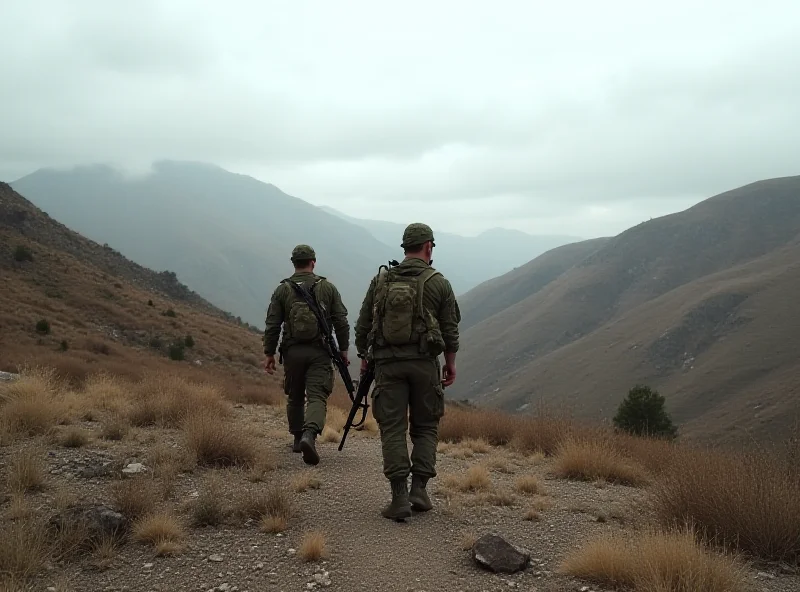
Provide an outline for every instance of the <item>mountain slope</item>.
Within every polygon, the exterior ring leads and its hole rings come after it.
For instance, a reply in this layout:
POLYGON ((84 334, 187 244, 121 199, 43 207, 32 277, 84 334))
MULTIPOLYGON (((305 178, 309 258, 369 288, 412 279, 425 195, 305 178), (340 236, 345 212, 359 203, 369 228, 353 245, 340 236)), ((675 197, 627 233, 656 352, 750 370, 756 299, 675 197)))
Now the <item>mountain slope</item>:
MULTIPOLYGON (((448 277, 457 295, 465 293, 482 282, 503 274, 553 248, 582 239, 578 237, 563 235, 531 235, 520 231, 501 228, 490 229, 474 237, 468 237, 436 230, 435 224, 431 224, 435 232, 437 248, 434 253, 434 266, 448 277)), ((411 219, 395 222, 355 218, 328 207, 321 207, 326 211, 347 221, 365 228, 375 238, 393 249, 399 249, 403 232, 407 224, 419 220, 411 219)))
POLYGON ((87 372, 102 369, 116 374, 135 377, 149 369, 166 369, 172 373, 185 373, 197 379, 224 379, 265 389, 278 390, 278 378, 266 376, 261 368, 261 340, 259 332, 246 327, 190 290, 169 273, 157 273, 129 260, 111 248, 86 239, 44 213, 4 183, 0 183, 0 297, 0 370, 15 371, 19 365, 29 363, 53 366, 69 378, 84 377, 87 372), (184 359, 170 359, 170 344, 185 343, 180 349, 184 359), (36 331, 40 319, 49 322, 49 331, 36 331), (194 343, 187 346, 184 339, 191 334, 194 343))
POLYGON ((290 251, 296 243, 309 243, 317 250, 318 272, 334 281, 340 289, 351 316, 354 320, 369 280, 379 264, 397 255, 397 249, 390 249, 361 229, 260 181, 207 164, 165 161, 155 163, 152 174, 130 178, 103 164, 63 170, 41 169, 11 184, 38 206, 80 233, 99 242, 113 243, 123 254, 148 267, 173 270, 205 298, 262 329, 269 295, 280 280, 291 274, 290 251))
POLYGON ((462 331, 534 294, 595 251, 610 239, 598 238, 557 247, 537 257, 533 260, 497 278, 485 281, 458 299, 462 317, 460 327, 462 331))
POLYGON ((795 268, 788 264, 798 255, 796 242, 800 229, 800 177, 788 177, 757 182, 710 198, 688 210, 638 225, 617 236, 537 292, 470 327, 463 334, 459 381, 449 395, 513 409, 539 398, 571 402, 582 415, 610 417, 632 383, 642 381, 671 390, 665 393, 681 420, 697 427, 713 419, 713 431, 722 430, 721 409, 737 407, 742 414, 730 416, 728 424, 747 420, 741 406, 757 379, 767 382, 790 371, 786 359, 753 371, 751 379, 720 376, 718 368, 740 369, 752 367, 747 361, 754 355, 764 360, 792 347, 777 319, 794 317, 788 296, 797 290, 795 268), (759 320, 732 325, 724 341, 742 346, 723 355, 718 326, 740 306, 746 306, 747 318, 759 320), (725 281, 729 272, 743 286, 708 301, 704 298, 725 281), (695 356, 694 350, 706 352, 694 362, 695 370, 681 382, 674 378, 683 370, 684 355, 695 356), (603 352, 615 341, 637 346, 618 359, 610 359, 603 352), (687 401, 698 395, 716 400, 706 407, 694 406, 687 401), (657 341, 663 335, 675 335, 674 342, 657 341), (714 359, 716 366, 698 367, 714 359), (661 351, 661 358, 644 354, 661 351))

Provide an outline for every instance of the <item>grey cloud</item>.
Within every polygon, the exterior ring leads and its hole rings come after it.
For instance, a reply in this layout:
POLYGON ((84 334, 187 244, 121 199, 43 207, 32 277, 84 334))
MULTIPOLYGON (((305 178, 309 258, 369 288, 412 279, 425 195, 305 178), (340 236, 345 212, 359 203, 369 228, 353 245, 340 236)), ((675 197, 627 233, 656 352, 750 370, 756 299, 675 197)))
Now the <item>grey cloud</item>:
POLYGON ((0 51, 15 57, 0 66, 0 174, 11 180, 37 167, 110 160, 141 169, 153 158, 202 159, 257 176, 309 201, 389 213, 397 206, 432 208, 469 226, 516 220, 562 221, 578 215, 610 225, 598 206, 604 205, 620 219, 638 216, 636 204, 650 203, 651 211, 768 176, 797 173, 795 156, 800 150, 800 44, 796 29, 800 8, 795 2, 715 2, 701 6, 688 1, 642 7, 632 2, 570 3, 540 7, 521 2, 499 2, 466 10, 463 3, 408 3, 398 12, 365 1, 347 4, 236 2, 203 6, 181 1, 122 4, 84 0, 68 4, 35 0, 0 8, 0 20, 7 24, 0 51))

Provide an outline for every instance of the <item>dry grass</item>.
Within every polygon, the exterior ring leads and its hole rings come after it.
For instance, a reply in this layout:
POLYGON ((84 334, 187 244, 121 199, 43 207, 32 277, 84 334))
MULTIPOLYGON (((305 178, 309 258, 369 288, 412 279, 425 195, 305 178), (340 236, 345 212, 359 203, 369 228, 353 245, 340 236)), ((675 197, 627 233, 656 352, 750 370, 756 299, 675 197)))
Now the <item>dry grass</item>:
POLYGON ((319 531, 314 531, 304 535, 300 545, 297 551, 298 556, 304 561, 309 562, 317 561, 327 556, 326 539, 325 534, 319 531))
POLYGON ((611 440, 598 438, 586 439, 575 439, 565 440, 558 448, 555 455, 554 472, 558 477, 591 481, 601 479, 611 482, 635 486, 646 484, 648 480, 648 476, 645 470, 634 461, 622 455, 614 446, 611 440))
POLYGON ((270 459, 266 458, 269 454, 265 448, 259 446, 255 440, 242 432, 238 427, 228 421, 224 421, 208 408, 201 408, 186 417, 183 426, 188 450, 193 454, 199 464, 211 466, 237 466, 250 468, 259 465, 269 464, 270 459))
POLYGON ((289 492, 281 485, 273 484, 265 488, 260 488, 256 490, 246 490, 236 504, 235 512, 242 518, 249 518, 264 521, 264 518, 271 518, 288 522, 294 515, 295 510, 289 492))
POLYGON ((459 545, 462 550, 471 550, 474 546, 478 539, 478 536, 472 532, 462 534, 459 540, 459 545))
POLYGON ((560 417, 541 406, 536 415, 520 417, 498 411, 464 409, 456 407, 448 407, 440 425, 439 434, 440 441, 458 443, 478 440, 488 444, 498 446, 510 445, 514 448, 526 452, 537 451, 547 454, 553 453, 564 438, 573 435, 582 433, 586 430, 576 422, 566 417, 560 417))
POLYGON ((130 426, 120 417, 113 417, 103 424, 100 434, 100 437, 105 440, 115 441, 119 441, 123 440, 130 430, 130 426))
POLYGON ((26 448, 19 450, 10 456, 8 463, 8 475, 7 479, 10 490, 16 493, 23 493, 29 491, 39 491, 43 489, 46 483, 43 457, 44 453, 37 448, 26 448))
POLYGON ((222 488, 222 481, 219 475, 213 473, 208 475, 200 489, 197 498, 191 505, 193 526, 216 526, 223 522, 227 515, 227 511, 223 503, 222 488))
POLYGON ((50 552, 46 525, 40 518, 30 516, 19 520, 10 521, 3 526, 3 535, 0 539, 0 586, 4 577, 14 581, 24 581, 36 574, 43 566, 47 560, 50 552))
POLYGON ((743 566, 730 556, 710 552, 699 544, 692 530, 686 529, 681 531, 667 533, 649 530, 633 534, 607 534, 590 542, 566 558, 560 567, 560 572, 605 586, 645 591, 682 592, 698 591, 709 592, 736 592, 746 590, 743 566))
POLYGON ((0 383, 0 420, 4 425, 4 430, 11 436, 35 436, 46 433, 53 427, 65 419, 65 408, 63 400, 63 388, 57 379, 55 369, 39 366, 23 367, 18 380, 0 383))
POLYGON ((60 442, 63 447, 72 448, 80 448, 85 446, 89 443, 90 439, 89 435, 86 430, 74 426, 67 429, 62 436, 60 442))
POLYGON ((288 527, 289 521, 286 517, 278 515, 276 516, 266 515, 261 518, 260 524, 263 531, 269 533, 277 533, 285 531, 288 527))
POLYGON ((291 486, 294 491, 298 493, 304 492, 310 489, 319 489, 322 483, 320 479, 310 470, 305 470, 296 475, 291 482, 291 486))
POLYGON ((335 443, 339 442, 341 438, 341 434, 329 426, 327 424, 323 429, 323 430, 320 436, 320 441, 327 443, 335 443))
POLYGON ((142 381, 136 384, 133 394, 133 403, 129 413, 130 422, 137 426, 155 425, 161 427, 178 427, 191 415, 203 412, 208 416, 214 416, 218 418, 227 418, 231 413, 231 404, 222 397, 222 392, 218 386, 208 383, 193 384, 181 376, 173 373, 159 372, 146 375, 142 381))
POLYGON ((466 472, 456 475, 451 474, 443 476, 442 483, 443 487, 461 492, 470 492, 487 491, 491 489, 492 483, 488 469, 482 465, 472 465, 466 472))
POLYGON ((539 521, 541 518, 540 512, 534 508, 529 508, 523 516, 523 520, 528 521, 539 521))
POLYGON ((744 452, 730 453, 685 449, 676 458, 670 468, 666 469, 655 484, 653 500, 656 512, 663 525, 690 523, 706 536, 734 548, 765 559, 800 561, 800 476, 797 471, 797 465, 790 459, 782 459, 778 455, 758 452, 744 452))
POLYGON ((130 394, 134 384, 119 377, 112 375, 105 371, 101 371, 87 376, 84 386, 84 397, 85 405, 90 409, 109 412, 115 414, 120 414, 128 412, 131 398, 130 394))
POLYGON ((132 532, 134 540, 153 546, 158 556, 177 554, 182 548, 182 543, 186 536, 186 532, 183 525, 178 517, 168 511, 157 511, 142 516, 134 522, 132 532))
POLYGON ((137 476, 114 483, 111 488, 111 492, 115 508, 124 515, 132 519, 137 519, 152 512, 158 505, 162 498, 162 491, 157 481, 149 476, 137 476))
POLYGON ((545 493, 544 488, 536 475, 525 475, 518 478, 515 483, 516 490, 521 493, 527 495, 542 495, 545 493))

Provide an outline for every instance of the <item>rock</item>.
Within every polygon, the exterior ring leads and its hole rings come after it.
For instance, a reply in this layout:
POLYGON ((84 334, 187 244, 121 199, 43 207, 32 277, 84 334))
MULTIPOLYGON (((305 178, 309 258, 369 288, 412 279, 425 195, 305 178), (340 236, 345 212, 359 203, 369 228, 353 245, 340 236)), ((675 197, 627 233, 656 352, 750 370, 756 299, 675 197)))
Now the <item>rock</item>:
POLYGON ((0 382, 11 382, 18 379, 19 375, 11 373, 5 372, 0 371, 0 382))
POLYGON ((524 569, 530 564, 530 554, 511 544, 497 534, 487 534, 480 538, 474 545, 472 551, 472 558, 481 566, 496 573, 514 573, 524 569))
POLYGON ((215 562, 221 562, 224 560, 223 559, 222 555, 218 554, 213 554, 208 557, 209 562, 210 561, 215 562))
POLYGON ((68 509, 50 518, 50 526, 60 530, 68 524, 86 524, 89 538, 94 539, 104 536, 117 536, 125 533, 129 525, 128 519, 114 509, 104 505, 79 505, 68 509))
POLYGON ((122 469, 122 472, 126 474, 137 474, 146 471, 146 467, 142 463, 138 463, 134 462, 129 464, 122 469))

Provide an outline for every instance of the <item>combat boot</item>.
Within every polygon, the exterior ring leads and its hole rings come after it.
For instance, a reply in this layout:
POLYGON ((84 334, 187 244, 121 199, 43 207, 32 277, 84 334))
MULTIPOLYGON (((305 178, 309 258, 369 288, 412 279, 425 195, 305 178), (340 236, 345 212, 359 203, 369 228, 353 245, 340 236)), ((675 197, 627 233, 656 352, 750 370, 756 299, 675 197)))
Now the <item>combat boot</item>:
POLYGON ((302 432, 293 432, 294 440, 292 447, 292 452, 297 453, 302 452, 300 445, 302 434, 302 432))
POLYGON ((432 503, 425 488, 429 479, 415 475, 414 475, 412 477, 411 487, 409 495, 409 501, 413 510, 421 512, 425 512, 432 509, 432 503))
POLYGON ((320 459, 315 447, 316 432, 310 430, 305 430, 300 440, 300 444, 299 445, 303 455, 303 459, 306 464, 313 465, 318 464, 320 459))
POLYGON ((392 496, 392 500, 382 511, 382 515, 387 518, 400 522, 412 515, 407 484, 406 479, 398 479, 390 481, 392 496))

